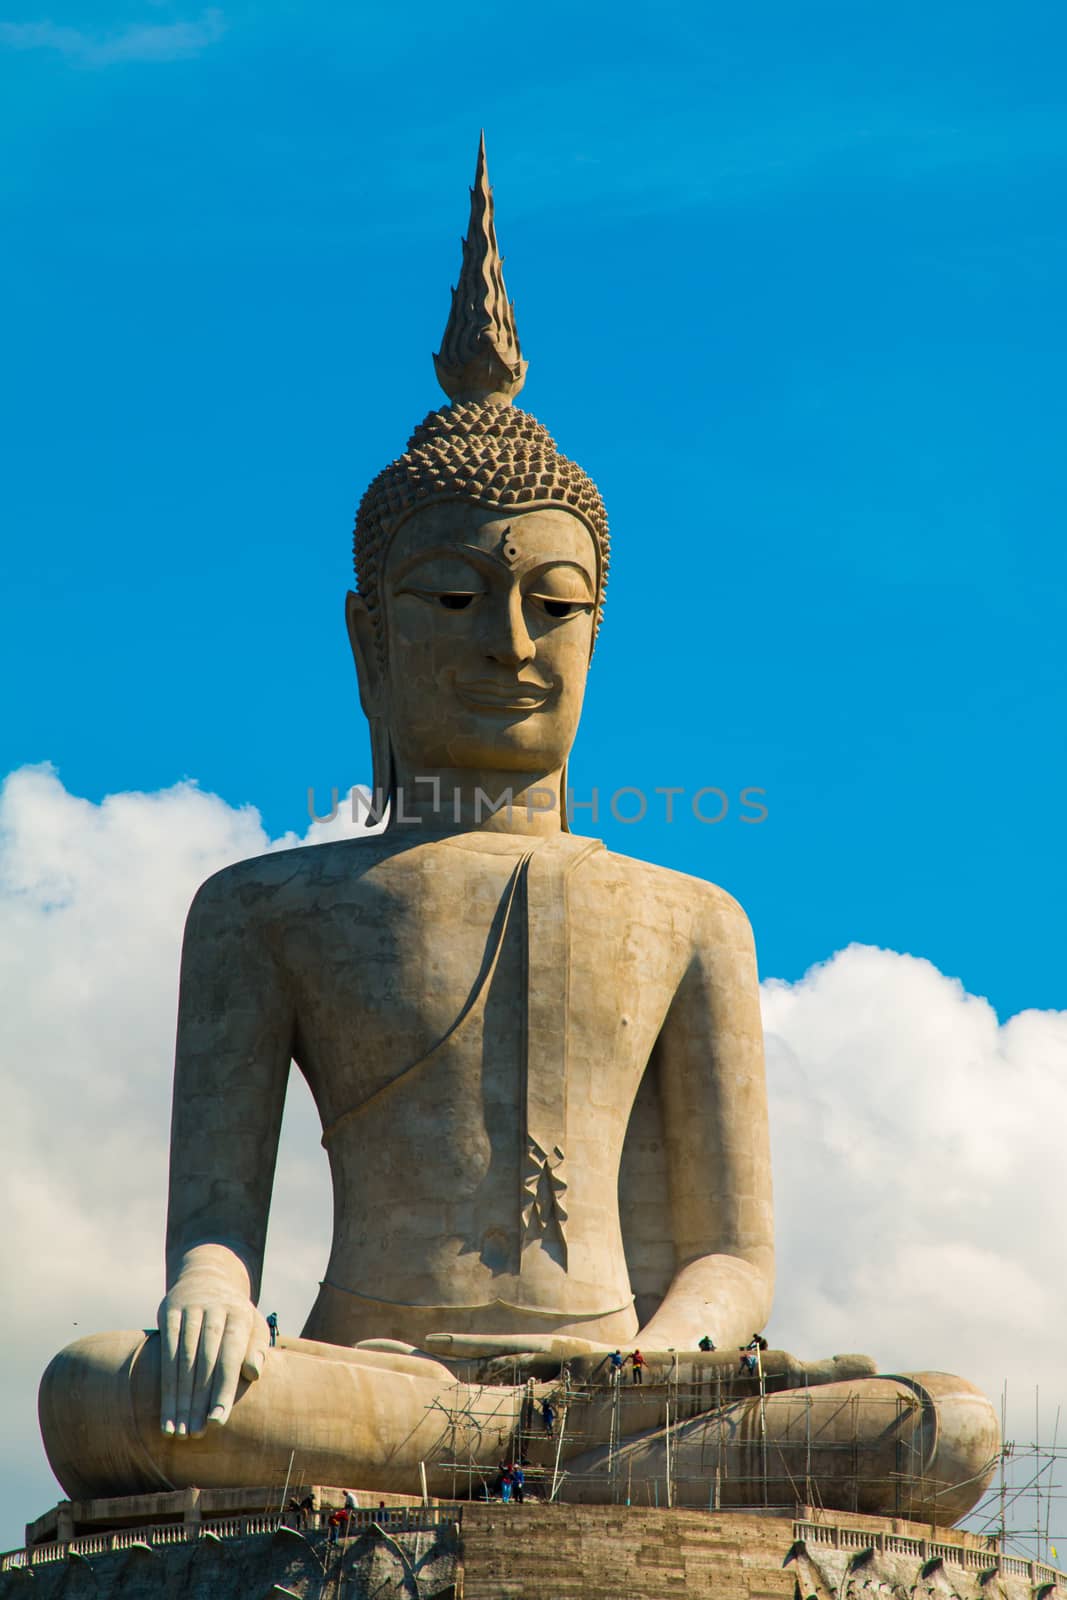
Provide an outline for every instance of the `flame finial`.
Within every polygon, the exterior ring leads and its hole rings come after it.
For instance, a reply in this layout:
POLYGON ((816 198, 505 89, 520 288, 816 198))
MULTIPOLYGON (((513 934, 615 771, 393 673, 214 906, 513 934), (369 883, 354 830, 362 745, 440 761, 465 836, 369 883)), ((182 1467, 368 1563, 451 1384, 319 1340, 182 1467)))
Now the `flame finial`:
POLYGON ((495 229, 492 190, 488 182, 484 133, 480 140, 467 236, 463 242, 461 269, 457 286, 452 291, 451 309, 439 352, 433 356, 438 381, 452 402, 484 402, 510 403, 523 387, 528 363, 522 357, 515 324, 513 303, 507 299, 495 229))

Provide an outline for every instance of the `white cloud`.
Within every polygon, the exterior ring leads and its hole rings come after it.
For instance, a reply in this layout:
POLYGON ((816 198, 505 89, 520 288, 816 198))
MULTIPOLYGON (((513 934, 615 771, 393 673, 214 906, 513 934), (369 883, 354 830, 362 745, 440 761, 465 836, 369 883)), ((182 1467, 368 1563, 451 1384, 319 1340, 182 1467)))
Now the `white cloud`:
POLYGON ((878 1357, 897 1366, 946 1365, 998 1393, 1004 1376, 1025 1367, 1056 1379, 1062 1369, 1057 1311, 1067 1303, 1059 1272, 1064 1211, 1059 1171, 1067 1111, 1067 1012, 1025 1012, 1000 1025, 992 1007, 921 958, 853 945, 791 986, 771 980, 763 988, 769 1082, 774 1110, 778 1235, 782 1266, 778 1300, 781 1335, 813 1349, 876 1337, 878 1357))
POLYGON ((1008 1433, 1022 1444, 1034 1438, 1035 1387, 1041 1390, 1041 1437, 1050 1441, 1058 1405, 1067 1398, 1063 1341, 1067 1296, 1063 1268, 1064 1206, 1062 1169, 1067 1113, 1067 1012, 1022 1012, 1000 1025, 993 1008, 922 958, 853 945, 791 985, 771 980, 764 985, 764 1016, 774 1144, 779 1280, 772 1334, 802 1355, 864 1349, 889 1370, 947 1369, 970 1379, 997 1401, 1008 1383, 1008 1433))
MULTIPOLYGON (((780 1275, 772 1337, 803 1356, 866 1349, 889 1369, 947 1366, 998 1395, 1005 1373, 1032 1415, 1033 1384, 1039 1381, 1047 1413, 1067 1390, 1060 1351, 1067 1299, 1062 1273, 1060 1155, 1067 1118, 1067 1013, 1023 1013, 1000 1026, 991 1007, 922 959, 851 946, 795 984, 765 984, 780 1275)), ((0 943, 4 1156, 0 1164, 0 1283, 5 1284, 0 1392, 4 1447, 0 1455, 0 1549, 21 1543, 21 1523, 58 1497, 37 1441, 36 1384, 49 1355, 83 1331, 151 1323, 160 1292, 171 1062, 180 940, 185 911, 199 881, 228 861, 301 842, 293 835, 271 842, 254 808, 235 808, 187 783, 156 794, 118 794, 97 805, 69 794, 51 768, 21 768, 0 791, 0 943)), ((310 1096, 294 1077, 278 1174, 264 1293, 287 1331, 298 1331, 329 1249, 330 1190, 310 1096)), ((311 825, 308 841, 355 831, 345 805, 333 822, 311 825)))
POLYGON ((179 20, 163 23, 133 23, 107 30, 86 30, 45 20, 33 22, 0 21, 0 43, 17 50, 51 50, 81 65, 98 68, 128 62, 166 62, 194 57, 221 38, 227 29, 221 9, 212 7, 202 11, 195 20, 179 20))
MULTIPOLYGON (((4 1156, 0 1164, 0 1284, 5 1285, 0 1390, 3 1448, 0 1452, 0 1549, 22 1543, 21 1523, 58 1498, 36 1436, 35 1395, 40 1372, 52 1353, 83 1332, 151 1323, 160 1292, 171 1069, 181 933, 190 899, 204 877, 235 859, 300 843, 294 834, 271 842, 252 807, 236 809, 186 783, 155 794, 119 793, 96 805, 69 794, 50 767, 21 768, 0 789, 0 961, 4 994, 0 1015, 4 1156)), ((330 1195, 307 1092, 297 1080, 272 1229, 272 1274, 264 1288, 278 1299, 284 1327, 292 1331, 310 1300, 307 1277, 326 1259, 330 1195)), ((311 842, 354 831, 349 807, 342 805, 334 822, 311 825, 311 842)))

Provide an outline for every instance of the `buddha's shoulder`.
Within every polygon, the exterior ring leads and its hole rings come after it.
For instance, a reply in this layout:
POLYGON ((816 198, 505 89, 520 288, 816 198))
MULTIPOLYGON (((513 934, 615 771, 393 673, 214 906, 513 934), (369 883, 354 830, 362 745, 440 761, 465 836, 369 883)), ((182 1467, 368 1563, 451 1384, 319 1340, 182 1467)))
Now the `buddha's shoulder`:
POLYGON ((390 850, 380 834, 328 841, 317 845, 301 845, 244 859, 220 869, 202 884, 194 900, 194 909, 222 908, 236 915, 241 910, 251 913, 261 905, 305 902, 343 882, 352 883, 382 860, 390 850))
POLYGON ((749 927, 748 919, 741 904, 725 889, 709 880, 605 849, 588 857, 588 866, 605 891, 612 889, 625 896, 635 913, 660 917, 684 918, 694 930, 729 930, 732 937, 749 927))

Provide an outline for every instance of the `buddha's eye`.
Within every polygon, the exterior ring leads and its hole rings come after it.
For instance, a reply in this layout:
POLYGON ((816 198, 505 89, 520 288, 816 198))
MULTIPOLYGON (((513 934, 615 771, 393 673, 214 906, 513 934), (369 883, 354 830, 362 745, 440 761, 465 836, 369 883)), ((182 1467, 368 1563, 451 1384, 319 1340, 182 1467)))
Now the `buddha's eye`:
POLYGON ((400 595, 410 595, 428 604, 452 611, 460 611, 469 608, 477 599, 481 598, 481 591, 461 590, 444 590, 436 588, 425 589, 412 586, 401 588, 396 592, 400 595))
POLYGON ((460 555, 437 551, 420 558, 407 571, 400 574, 394 592, 398 596, 409 596, 436 609, 459 612, 468 610, 485 597, 487 587, 479 570, 460 555))
POLYGON ((539 608, 549 617, 555 619, 568 619, 582 612, 589 612, 592 608, 590 602, 566 599, 543 595, 531 595, 530 597, 539 608))

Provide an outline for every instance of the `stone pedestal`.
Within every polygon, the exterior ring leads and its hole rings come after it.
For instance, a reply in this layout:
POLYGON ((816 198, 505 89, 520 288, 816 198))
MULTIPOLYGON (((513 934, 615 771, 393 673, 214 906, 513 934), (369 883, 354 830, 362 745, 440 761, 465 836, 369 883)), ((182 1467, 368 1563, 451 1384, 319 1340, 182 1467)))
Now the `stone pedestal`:
POLYGON ((349 1600, 564 1600, 787 1600, 928 1600, 1067 1600, 1067 1585, 1055 1569, 1001 1553, 989 1540, 955 1530, 937 1530, 904 1521, 799 1510, 797 1515, 539 1503, 362 1506, 336 1543, 322 1526, 302 1532, 280 1525, 276 1512, 251 1512, 193 1517, 137 1526, 134 1520, 148 1496, 124 1508, 126 1525, 36 1546, 0 1559, 0 1600, 177 1600, 319 1600, 328 1591, 349 1600))

